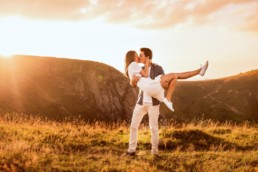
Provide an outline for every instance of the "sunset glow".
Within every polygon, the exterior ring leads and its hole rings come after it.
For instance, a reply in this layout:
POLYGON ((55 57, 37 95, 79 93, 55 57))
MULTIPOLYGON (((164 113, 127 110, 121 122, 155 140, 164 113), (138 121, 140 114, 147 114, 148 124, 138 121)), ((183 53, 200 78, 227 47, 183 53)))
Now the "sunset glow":
POLYGON ((6 51, 5 53, 5 51, 1 51, 0 56, 0 57, 5 58, 11 58, 14 54, 10 52, 6 51))
POLYGON ((13 54, 36 55, 91 60, 105 63, 114 67, 123 72, 124 60, 124 56, 127 51, 132 49, 138 51, 142 47, 148 47, 152 49, 154 54, 153 61, 163 66, 165 72, 177 72, 195 69, 206 60, 210 60, 210 67, 205 78, 217 78, 236 74, 258 68, 258 2, 254 0, 229 0, 223 1, 209 0, 191 0, 181 1, 177 0, 153 1, 146 0, 138 1, 116 1, 92 0, 88 1, 80 0, 75 2, 69 0, 65 3, 57 1, 54 2, 49 0, 30 3, 24 0, 21 1, 15 0, 11 2, 0 1, 0 56, 9 57, 13 54))

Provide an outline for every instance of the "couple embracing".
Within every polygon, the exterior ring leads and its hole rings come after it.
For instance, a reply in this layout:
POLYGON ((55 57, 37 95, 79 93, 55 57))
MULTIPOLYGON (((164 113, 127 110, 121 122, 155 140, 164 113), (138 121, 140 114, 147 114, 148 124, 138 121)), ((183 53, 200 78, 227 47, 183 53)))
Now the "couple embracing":
POLYGON ((138 129, 144 115, 148 113, 149 121, 149 125, 151 132, 151 141, 152 147, 151 152, 154 156, 158 154, 158 144, 159 140, 158 125, 160 102, 163 102, 170 110, 174 112, 173 103, 172 105, 171 99, 178 79, 185 79, 190 78, 194 76, 199 75, 203 76, 208 68, 208 61, 200 68, 196 69, 196 70, 179 73, 174 73, 164 74, 164 71, 162 67, 152 62, 152 53, 151 49, 147 48, 141 48, 139 56, 135 51, 127 51, 125 59, 125 74, 130 80, 131 85, 140 89, 138 99, 133 112, 130 129, 130 136, 129 147, 125 155, 135 155, 136 153, 138 129), (144 68, 140 67, 138 63, 144 63, 144 68), (164 94, 166 89, 166 95, 164 94))

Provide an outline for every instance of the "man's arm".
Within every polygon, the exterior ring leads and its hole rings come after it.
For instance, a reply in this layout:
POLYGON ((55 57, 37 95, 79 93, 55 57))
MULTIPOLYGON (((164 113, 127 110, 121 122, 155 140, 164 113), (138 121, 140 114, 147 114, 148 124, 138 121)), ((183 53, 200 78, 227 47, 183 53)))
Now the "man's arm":
POLYGON ((132 80, 130 80, 130 84, 134 87, 138 86, 137 85, 137 83, 140 79, 141 78, 137 76, 133 76, 132 80))

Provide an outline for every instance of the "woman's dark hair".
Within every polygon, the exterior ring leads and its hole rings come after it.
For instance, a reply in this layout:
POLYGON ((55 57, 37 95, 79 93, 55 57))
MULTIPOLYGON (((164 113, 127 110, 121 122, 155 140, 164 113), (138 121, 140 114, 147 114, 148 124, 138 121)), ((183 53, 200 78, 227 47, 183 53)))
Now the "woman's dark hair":
POLYGON ((147 48, 140 48, 140 51, 144 52, 144 55, 147 57, 149 57, 149 59, 152 59, 152 53, 151 49, 147 48))
POLYGON ((135 62, 135 59, 136 51, 130 50, 132 51, 128 51, 126 54, 125 61, 125 74, 128 78, 128 67, 134 60, 135 62))

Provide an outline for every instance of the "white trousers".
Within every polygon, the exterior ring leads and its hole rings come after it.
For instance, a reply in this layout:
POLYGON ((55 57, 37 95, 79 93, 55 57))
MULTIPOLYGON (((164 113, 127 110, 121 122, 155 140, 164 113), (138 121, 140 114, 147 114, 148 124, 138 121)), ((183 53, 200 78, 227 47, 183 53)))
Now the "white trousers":
POLYGON ((130 136, 129 147, 128 152, 132 152, 136 151, 137 143, 138 132, 138 128, 142 120, 143 117, 147 112, 149 116, 149 125, 151 132, 151 140, 152 148, 151 153, 154 154, 158 154, 158 144, 159 140, 158 125, 159 111, 159 107, 160 105, 153 106, 151 103, 145 103, 142 105, 136 104, 135 108, 134 109, 131 123, 130 132, 130 136))

